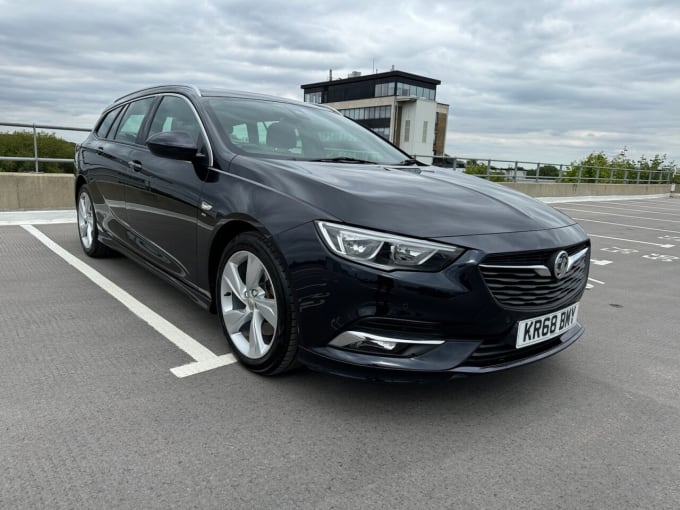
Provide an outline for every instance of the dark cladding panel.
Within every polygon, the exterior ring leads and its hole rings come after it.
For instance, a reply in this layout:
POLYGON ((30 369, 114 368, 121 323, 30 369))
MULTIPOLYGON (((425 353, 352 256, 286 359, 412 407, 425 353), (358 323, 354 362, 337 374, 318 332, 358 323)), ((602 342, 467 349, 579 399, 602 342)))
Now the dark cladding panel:
POLYGON ((324 91, 323 102, 333 103, 378 97, 383 97, 387 95, 413 95, 434 100, 436 88, 441 82, 431 78, 398 71, 388 72, 362 76, 353 76, 343 79, 300 85, 306 94, 320 91, 324 91), (375 86, 380 86, 377 92, 375 86), (400 85, 402 93, 398 91, 400 85), (389 88, 386 84, 392 84, 389 88))
POLYGON ((369 98, 375 97, 375 80, 355 83, 334 83, 328 86, 327 102, 337 102, 369 98))

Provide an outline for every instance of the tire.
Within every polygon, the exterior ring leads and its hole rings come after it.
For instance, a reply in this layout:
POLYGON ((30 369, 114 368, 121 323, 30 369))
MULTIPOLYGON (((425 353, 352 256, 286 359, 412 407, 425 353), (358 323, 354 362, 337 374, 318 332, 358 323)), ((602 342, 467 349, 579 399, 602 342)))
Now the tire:
POLYGON ((81 246, 86 255, 94 258, 98 258, 110 256, 113 252, 99 241, 99 233, 96 220, 96 216, 91 196, 87 185, 82 185, 78 190, 76 205, 78 232, 81 246))
POLYGON ((251 371, 264 375, 275 375, 291 370, 297 366, 296 358, 298 343, 296 308, 283 260, 272 241, 255 232, 246 232, 237 236, 226 246, 220 262, 215 288, 217 313, 224 333, 235 357, 251 371))

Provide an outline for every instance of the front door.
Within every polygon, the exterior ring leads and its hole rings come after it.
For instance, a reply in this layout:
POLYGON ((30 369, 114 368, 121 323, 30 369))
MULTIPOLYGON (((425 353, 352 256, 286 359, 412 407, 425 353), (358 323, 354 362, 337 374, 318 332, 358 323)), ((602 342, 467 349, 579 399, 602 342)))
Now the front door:
MULTIPOLYGON (((130 226, 130 246, 139 254, 167 273, 193 286, 196 281, 196 256, 197 218, 200 208, 200 200, 207 163, 200 158, 193 162, 176 160, 154 156, 146 146, 140 146, 132 156, 132 164, 144 185, 129 187, 126 192, 126 203, 127 219, 130 226)), ((149 125, 147 138, 159 132, 175 130, 188 132, 201 147, 203 138, 199 121, 192 106, 183 96, 168 95, 163 97, 149 125)))

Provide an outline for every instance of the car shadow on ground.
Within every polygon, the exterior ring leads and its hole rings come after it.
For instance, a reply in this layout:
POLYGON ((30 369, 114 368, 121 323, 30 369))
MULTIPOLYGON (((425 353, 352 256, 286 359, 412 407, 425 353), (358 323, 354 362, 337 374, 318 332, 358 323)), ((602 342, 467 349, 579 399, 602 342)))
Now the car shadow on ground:
MULTIPOLYGON (((461 416, 472 414, 477 417, 488 414, 487 418, 497 420, 503 413, 515 413, 544 399, 559 399, 562 394, 567 398, 571 385, 564 382, 573 377, 559 360, 545 360, 539 363, 517 368, 503 372, 456 378, 446 382, 426 383, 387 383, 355 380, 301 369, 291 374, 272 378, 260 378, 261 384, 273 392, 289 401, 312 403, 315 407, 350 416, 368 415, 402 421, 419 422, 421 418, 427 421, 435 415, 441 416, 450 415, 461 416)), ((244 371, 244 377, 254 377, 244 371)))

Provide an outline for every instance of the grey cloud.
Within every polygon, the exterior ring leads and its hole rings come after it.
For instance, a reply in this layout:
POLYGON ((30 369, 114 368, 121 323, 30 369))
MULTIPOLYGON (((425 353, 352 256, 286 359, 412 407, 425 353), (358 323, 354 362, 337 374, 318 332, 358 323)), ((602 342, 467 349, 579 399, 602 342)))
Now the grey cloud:
POLYGON ((452 1, 366 2, 355 0, 318 2, 288 1, 205 1, 193 3, 177 1, 96 2, 68 1, 56 4, 42 0, 21 3, 0 1, 0 120, 61 123, 93 122, 100 110, 116 97, 140 87, 163 82, 191 82, 200 86, 245 89, 301 99, 300 84, 325 80, 331 67, 338 78, 354 70, 370 72, 374 64, 381 72, 391 67, 443 80, 437 98, 451 105, 447 151, 453 153, 569 162, 593 149, 615 153, 625 145, 647 154, 666 152, 680 161, 677 126, 680 31, 680 6, 674 0, 578 1, 452 1))

